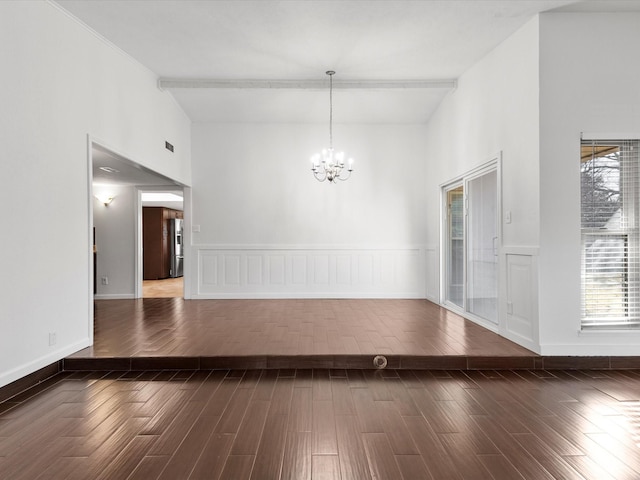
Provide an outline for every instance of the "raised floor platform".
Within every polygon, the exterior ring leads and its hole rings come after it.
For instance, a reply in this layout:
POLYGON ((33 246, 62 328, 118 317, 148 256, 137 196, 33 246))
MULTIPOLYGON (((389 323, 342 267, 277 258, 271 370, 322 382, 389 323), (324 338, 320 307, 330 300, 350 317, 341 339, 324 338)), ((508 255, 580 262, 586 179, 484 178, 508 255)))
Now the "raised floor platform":
POLYGON ((169 356, 155 357, 100 357, 90 358, 70 357, 63 360, 62 371, 131 371, 154 370, 205 370, 290 369, 379 369, 384 368, 398 370, 605 370, 640 369, 640 357, 575 357, 561 356, 544 357, 533 354, 529 356, 433 356, 399 355, 380 356, 364 355, 258 355, 234 356, 173 357, 169 356))
POLYGON ((492 370, 611 370, 640 369, 640 357, 543 357, 426 300, 185 300, 178 298, 147 298, 135 300, 96 300, 95 305, 95 329, 94 346, 87 348, 0 389, 0 403, 61 372, 110 372, 305 369, 376 369, 385 361, 387 370, 481 371, 492 370), (385 357, 373 363, 376 356, 385 357))
POLYGON ((69 371, 110 370, 130 371, 141 370, 281 369, 310 368, 349 369, 376 369, 386 360, 386 369, 466 370, 498 370, 617 369, 640 368, 640 357, 542 357, 486 329, 426 300, 372 299, 333 300, 329 299, 245 300, 185 300, 178 298, 147 298, 135 300, 100 300, 95 302, 95 337, 93 346, 64 359, 62 369, 69 371), (373 361, 376 356, 383 356, 384 360, 373 361))

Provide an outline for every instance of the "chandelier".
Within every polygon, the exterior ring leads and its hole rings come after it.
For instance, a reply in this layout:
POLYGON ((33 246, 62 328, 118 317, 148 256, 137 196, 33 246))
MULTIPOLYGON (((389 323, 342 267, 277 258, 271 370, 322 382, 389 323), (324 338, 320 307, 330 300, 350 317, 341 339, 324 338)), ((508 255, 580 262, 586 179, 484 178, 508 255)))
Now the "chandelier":
POLYGON ((327 180, 334 183, 338 180, 344 181, 350 177, 353 169, 353 158, 349 158, 345 168, 345 155, 343 151, 335 152, 333 148, 332 137, 332 118, 333 114, 332 109, 332 78, 336 71, 329 70, 325 73, 329 76, 330 82, 330 93, 329 97, 330 101, 329 120, 329 149, 324 149, 319 153, 314 154, 311 158, 312 165, 311 169, 315 178, 321 182, 327 180))

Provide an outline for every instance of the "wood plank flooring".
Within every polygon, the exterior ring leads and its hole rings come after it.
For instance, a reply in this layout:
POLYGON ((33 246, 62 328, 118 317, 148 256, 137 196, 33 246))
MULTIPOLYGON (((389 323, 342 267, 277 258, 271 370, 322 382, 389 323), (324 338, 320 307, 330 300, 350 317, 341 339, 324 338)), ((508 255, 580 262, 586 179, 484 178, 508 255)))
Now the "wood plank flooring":
POLYGON ((170 278, 158 280, 143 280, 143 298, 183 298, 184 282, 183 277, 178 277, 176 278, 170 278))
POLYGON ((444 356, 459 355, 532 357, 532 352, 502 337, 426 300, 347 299, 343 300, 312 299, 290 300, 186 300, 179 298, 147 298, 134 300, 95 300, 95 345, 72 356, 77 358, 114 357, 285 355, 376 355, 425 355, 444 356))
POLYGON ((0 405, 0 478, 13 480, 50 479, 234 479, 358 480, 377 479, 535 479, 640 479, 640 371, 456 371, 283 369, 279 370, 156 371, 63 373, 0 405))
POLYGON ((64 370, 230 369, 263 368, 373 368, 375 355, 384 355, 388 361, 387 368, 404 369, 630 369, 640 369, 640 356, 610 357, 540 356, 427 300, 354 299, 216 300, 186 300, 179 298, 147 298, 134 300, 95 300, 95 329, 94 346, 79 351, 64 360, 64 370))

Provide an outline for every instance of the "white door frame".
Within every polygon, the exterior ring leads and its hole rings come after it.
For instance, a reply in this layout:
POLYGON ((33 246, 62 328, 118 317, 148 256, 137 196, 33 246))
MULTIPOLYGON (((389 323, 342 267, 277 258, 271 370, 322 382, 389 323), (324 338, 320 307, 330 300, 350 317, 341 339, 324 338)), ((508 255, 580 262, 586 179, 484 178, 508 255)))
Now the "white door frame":
MULTIPOLYGON (((463 288, 463 303, 462 308, 449 300, 450 273, 449 264, 450 246, 449 229, 449 215, 448 192, 463 186, 463 209, 466 209, 466 193, 464 181, 458 179, 441 186, 441 203, 442 207, 441 216, 441 277, 441 284, 444 287, 440 289, 440 304, 452 310, 457 310, 464 309, 464 285, 463 288)), ((463 259, 463 284, 466 283, 466 263, 463 259)), ((463 253, 466 248, 466 225, 464 225, 463 244, 463 253)), ((462 214, 466 217, 466 213, 462 214)))
POLYGON ((498 152, 480 165, 440 185, 441 193, 441 206, 440 245, 440 282, 442 286, 440 290, 440 305, 496 333, 501 330, 501 326, 504 322, 500 303, 501 285, 504 280, 501 278, 503 261, 502 244, 502 176, 501 172, 502 152, 498 152), (467 254, 466 250, 467 242, 467 197, 468 181, 495 170, 497 175, 497 220, 498 282, 497 323, 491 322, 468 311, 467 306, 467 254), (463 185, 464 195, 464 228, 464 232, 463 291, 463 308, 447 301, 447 275, 446 271, 447 267, 447 206, 446 195, 448 190, 463 185))
MULTIPOLYGON (((157 186, 135 186, 135 193, 136 224, 135 237, 135 243, 136 247, 135 256, 135 298, 143 298, 143 292, 143 215, 142 192, 180 192, 183 196, 183 216, 186 209, 187 202, 185 200, 185 191, 188 187, 181 186, 159 185, 157 186)), ((183 234, 184 267, 186 267, 188 256, 186 245, 189 239, 183 234)), ((185 269, 183 276, 183 297, 188 299, 186 287, 184 283, 188 273, 185 269)), ((187 221, 185 217, 184 222, 184 232, 188 232, 187 221)))
MULTIPOLYGON (((185 200, 183 204, 185 219, 185 231, 190 232, 190 189, 178 182, 148 168, 143 167, 129 156, 117 150, 104 141, 88 134, 87 139, 87 164, 88 234, 88 262, 89 266, 87 287, 88 299, 88 319, 89 339, 93 345, 94 319, 94 303, 93 282, 94 276, 93 253, 93 226, 94 222, 93 201, 93 147, 97 146, 128 162, 141 167, 150 172, 175 182, 174 185, 143 186, 135 187, 136 197, 134 204, 136 223, 134 234, 135 247, 134 258, 134 298, 142 298, 142 280, 143 273, 142 264, 143 260, 142 253, 142 214, 141 191, 166 191, 173 190, 183 192, 185 200), (186 200, 187 189, 189 194, 189 201, 186 200)), ((189 248, 185 248, 184 256, 185 272, 184 278, 186 280, 189 270, 191 252, 189 248)), ((184 290, 184 297, 188 299, 190 283, 185 281, 184 290)), ((190 235, 185 239, 185 247, 190 240, 190 235)))

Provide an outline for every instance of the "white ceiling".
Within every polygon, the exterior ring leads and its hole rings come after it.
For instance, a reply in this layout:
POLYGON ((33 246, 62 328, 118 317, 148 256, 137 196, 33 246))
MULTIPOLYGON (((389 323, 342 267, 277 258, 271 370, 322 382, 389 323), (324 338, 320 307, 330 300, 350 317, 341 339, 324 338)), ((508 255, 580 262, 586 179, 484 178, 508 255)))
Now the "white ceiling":
MULTIPOLYGON (((218 1, 164 0, 57 0, 59 5, 162 78, 247 80, 326 80, 325 70, 335 69, 334 118, 335 123, 425 123, 449 89, 406 88, 340 89, 339 80, 426 80, 455 79, 536 14, 553 9, 572 11, 639 10, 640 1, 510 0, 289 0, 218 1)), ((324 122, 328 120, 328 82, 326 88, 185 88, 169 90, 194 122, 324 122)))
POLYGON ((100 186, 119 185, 124 186, 181 186, 172 180, 148 169, 97 146, 92 149, 93 171, 93 186, 100 186), (117 171, 112 173, 104 171, 99 167, 108 167, 117 171))
MULTIPOLYGON (((182 186, 168 178, 128 160, 98 146, 94 145, 92 150, 93 170, 93 183, 94 193, 113 193, 110 187, 133 186, 142 187, 145 191, 162 192, 170 192, 183 197, 182 186), (106 172, 99 167, 106 167, 116 170, 115 172, 106 172)), ((143 201, 142 206, 165 207, 183 211, 183 201, 143 201)))

